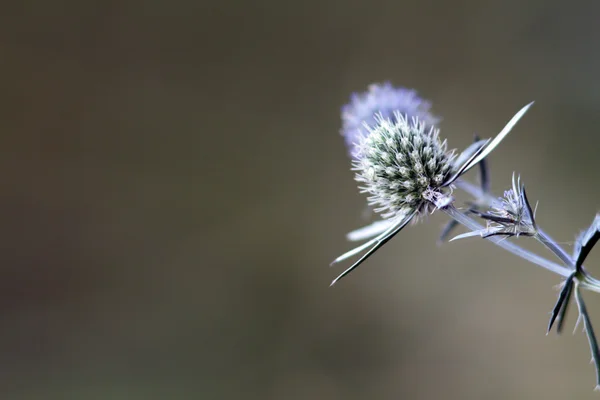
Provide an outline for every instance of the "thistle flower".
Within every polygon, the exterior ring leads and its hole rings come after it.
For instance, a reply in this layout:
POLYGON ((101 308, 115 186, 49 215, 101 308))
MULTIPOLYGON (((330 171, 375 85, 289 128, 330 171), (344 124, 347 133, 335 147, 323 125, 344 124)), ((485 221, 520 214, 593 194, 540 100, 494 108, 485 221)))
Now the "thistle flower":
POLYGON ((447 180, 452 169, 453 152, 447 152, 447 143, 439 140, 439 131, 431 128, 427 131, 424 123, 415 117, 409 122, 405 116, 396 111, 392 119, 385 119, 381 114, 376 116, 377 125, 373 128, 368 127, 366 135, 359 138, 356 156, 353 163, 353 170, 357 171, 355 179, 361 184, 361 192, 369 194, 368 201, 370 205, 376 207, 375 212, 381 213, 384 219, 410 214, 416 210, 417 215, 423 214, 431 204, 427 199, 433 200, 437 189, 447 180))
POLYGON ((378 207, 375 211, 379 212, 388 224, 379 224, 375 230, 371 224, 369 234, 377 237, 337 258, 332 264, 342 261, 371 247, 360 259, 333 281, 332 285, 357 267, 407 225, 413 218, 447 206, 453 202, 450 193, 452 183, 486 157, 504 138, 533 103, 530 103, 519 111, 493 140, 490 139, 472 144, 458 157, 454 160, 454 153, 448 151, 446 143, 440 141, 438 131, 432 128, 426 129, 426 124, 415 117, 409 122, 407 117, 398 112, 394 114, 394 119, 387 119, 380 115, 376 117, 376 126, 367 128, 367 133, 359 138, 353 169, 357 171, 356 180, 362 184, 361 191, 369 194, 368 200, 370 204, 378 207))
POLYGON ((486 229, 479 230, 456 236, 451 241, 463 238, 479 235, 485 238, 492 236, 534 236, 537 232, 537 228, 535 222, 535 214, 531 207, 527 198, 524 186, 520 182, 520 176, 516 181, 513 173, 512 182, 512 188, 504 192, 504 197, 493 203, 489 212, 480 212, 476 210, 472 210, 473 213, 488 221, 488 225, 486 229))
POLYGON ((350 103, 342 106, 342 126, 341 133, 344 137, 346 144, 351 155, 355 156, 356 150, 355 146, 358 142, 360 137, 365 133, 365 126, 373 127, 377 124, 376 115, 386 119, 394 119, 397 112, 409 119, 416 117, 425 124, 427 130, 438 123, 440 119, 430 114, 431 103, 419 97, 415 90, 394 87, 387 81, 383 84, 372 84, 366 92, 352 94, 350 103))

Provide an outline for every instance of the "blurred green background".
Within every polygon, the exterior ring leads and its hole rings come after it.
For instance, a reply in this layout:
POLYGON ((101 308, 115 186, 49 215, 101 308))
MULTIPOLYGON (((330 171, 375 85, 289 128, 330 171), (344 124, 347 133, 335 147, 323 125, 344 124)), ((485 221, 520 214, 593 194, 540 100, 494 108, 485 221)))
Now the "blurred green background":
MULTIPOLYGON (((593 398, 594 372, 584 334, 544 335, 560 278, 476 239, 436 247, 435 240, 446 218, 438 214, 403 232, 343 282, 330 289, 329 282, 348 265, 328 268, 329 261, 352 247, 344 234, 367 223, 362 216, 365 200, 356 190, 340 131, 340 106, 372 82, 387 81, 416 89, 434 104, 433 111, 444 118, 440 128, 452 147, 465 148, 476 132, 486 138, 496 134, 519 108, 533 99, 537 103, 490 158, 495 193, 509 187, 512 171, 520 172, 533 202, 539 200, 538 222, 569 249, 576 234, 590 223, 598 209, 597 169, 600 113, 599 2, 593 1, 342 1, 61 1, 6 2, 0 16, 0 175, 1 181, 0 346, 0 398, 7 399, 429 399, 593 398)), ((593 319, 600 327, 600 296, 586 293, 593 319)), ((593 272, 600 256, 592 254, 587 264, 593 272)))

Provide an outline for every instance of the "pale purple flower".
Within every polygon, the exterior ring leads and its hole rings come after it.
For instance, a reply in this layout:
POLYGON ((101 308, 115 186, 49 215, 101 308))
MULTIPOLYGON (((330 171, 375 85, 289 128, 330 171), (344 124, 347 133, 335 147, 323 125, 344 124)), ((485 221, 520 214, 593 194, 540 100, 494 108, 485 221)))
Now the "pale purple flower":
POLYGON ((367 133, 365 125, 373 128, 377 122, 375 116, 379 115, 384 119, 390 119, 394 122, 396 112, 410 121, 414 116, 425 125, 427 131, 441 120, 430 113, 431 103, 419 97, 415 90, 392 86, 389 82, 381 84, 371 84, 366 92, 353 94, 349 103, 342 107, 342 126, 341 133, 344 137, 350 153, 353 157, 356 153, 356 145, 359 141, 360 136, 367 133))

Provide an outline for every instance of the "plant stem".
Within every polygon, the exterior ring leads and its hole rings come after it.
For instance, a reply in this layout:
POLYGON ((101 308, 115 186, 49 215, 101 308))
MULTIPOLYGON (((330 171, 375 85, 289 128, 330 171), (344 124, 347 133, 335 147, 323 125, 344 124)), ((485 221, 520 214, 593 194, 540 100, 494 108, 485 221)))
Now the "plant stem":
POLYGON ((548 236, 545 232, 538 228, 536 233, 534 237, 539 241, 553 253, 562 261, 573 269, 575 269, 575 263, 571 256, 562 249, 553 239, 548 236))
POLYGON ((483 191, 480 187, 462 179, 457 179, 454 183, 457 187, 463 190, 468 193, 476 199, 485 203, 486 205, 491 206, 499 200, 492 195, 483 191))
MULTIPOLYGON (((496 236, 491 236, 486 239, 506 250, 524 259, 542 267, 548 270, 564 277, 568 277, 573 271, 544 258, 536 254, 524 249, 517 245, 503 238, 496 236)), ((473 231, 480 230, 484 228, 473 219, 457 210, 453 205, 448 205, 450 206, 440 209, 445 213, 458 222, 473 231)))
MULTIPOLYGON (((547 233, 538 228, 538 232, 535 238, 551 251, 562 261, 573 269, 575 269, 575 263, 569 254, 565 252, 563 248, 558 245, 547 233)), ((497 200, 494 196, 483 191, 480 187, 462 179, 458 179, 455 183, 457 187, 468 193, 482 203, 491 207, 497 200)), ((585 280, 583 281, 581 286, 587 289, 600 292, 600 282, 587 274, 584 267, 582 265, 582 269, 584 272, 585 280), (591 285, 598 286, 596 289, 591 289, 591 285)))
POLYGON ((600 281, 586 274, 583 278, 583 279, 579 281, 579 286, 584 289, 592 291, 596 293, 600 293, 600 281))
MULTIPOLYGON (((516 255, 532 262, 542 267, 565 277, 575 269, 575 263, 571 256, 548 235, 543 231, 539 229, 535 238, 539 241, 562 261, 571 268, 570 270, 564 267, 531 253, 508 241, 497 237, 489 237, 488 239, 503 248, 516 255)), ((488 206, 494 205, 497 199, 477 186, 469 182, 460 179, 455 182, 457 187, 470 194, 480 202, 488 206)), ((581 288, 595 292, 600 294, 600 281, 588 274, 582 265, 581 272, 576 278, 581 288)), ((478 230, 483 228, 471 218, 459 212, 453 206, 442 210, 458 222, 472 230, 478 230)))

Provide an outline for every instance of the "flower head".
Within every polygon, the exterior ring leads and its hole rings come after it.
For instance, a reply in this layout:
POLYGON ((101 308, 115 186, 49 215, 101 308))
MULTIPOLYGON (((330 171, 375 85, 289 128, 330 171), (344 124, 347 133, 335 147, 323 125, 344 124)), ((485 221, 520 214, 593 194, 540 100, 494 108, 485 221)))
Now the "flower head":
POLYGON ((367 133, 359 138, 356 154, 353 164, 356 175, 355 179, 361 184, 361 191, 369 194, 368 200, 370 205, 376 207, 375 211, 381 213, 383 218, 390 218, 409 214, 414 211, 421 213, 427 210, 433 198, 441 194, 442 186, 448 178, 452 169, 453 152, 448 152, 446 143, 439 140, 439 131, 433 128, 429 128, 415 116, 411 121, 399 112, 395 112, 393 118, 387 119, 381 115, 375 116, 376 126, 367 128, 367 133))
POLYGON ((527 198, 524 186, 520 181, 520 177, 516 179, 513 173, 512 188, 504 192, 504 197, 499 199, 492 204, 489 212, 482 212, 475 210, 470 211, 487 221, 487 228, 482 230, 469 232, 455 237, 452 240, 479 235, 484 238, 492 236, 534 236, 537 231, 535 220, 535 212, 533 211, 527 198))
POLYGON ((356 150, 355 145, 365 131, 365 126, 373 127, 377 123, 376 115, 393 120, 397 112, 409 119, 416 117, 429 128, 437 124, 440 119, 430 114, 431 103, 420 98, 415 90, 394 87, 388 82, 383 84, 372 84, 366 92, 353 94, 350 103, 342 106, 342 128, 341 133, 344 137, 350 153, 354 157, 356 150))
POLYGON ((504 197, 500 199, 499 203, 493 205, 489 214, 480 214, 494 225, 491 229, 497 234, 511 236, 517 236, 522 235, 531 236, 536 233, 535 214, 531 207, 527 198, 524 186, 520 181, 520 177, 516 179, 513 173, 512 184, 512 188, 504 192, 504 197))

